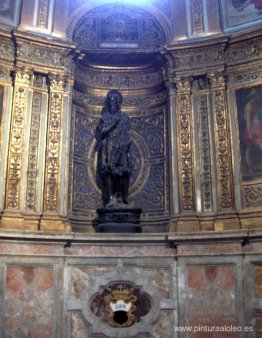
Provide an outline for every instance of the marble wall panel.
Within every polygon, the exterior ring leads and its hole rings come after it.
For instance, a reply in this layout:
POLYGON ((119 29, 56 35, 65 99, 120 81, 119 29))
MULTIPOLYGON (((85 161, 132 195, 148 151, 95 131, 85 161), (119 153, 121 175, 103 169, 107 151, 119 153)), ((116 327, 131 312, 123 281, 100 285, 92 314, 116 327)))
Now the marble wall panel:
POLYGON ((90 280, 92 276, 101 276, 113 270, 113 268, 107 267, 102 267, 88 266, 83 267, 77 266, 79 267, 76 266, 72 267, 71 276, 71 291, 70 291, 72 300, 73 299, 79 299, 81 294, 88 285, 90 285, 90 280))
MULTIPOLYGON (((203 326, 207 325, 209 327, 214 326, 233 325, 233 326, 237 325, 237 321, 235 301, 236 294, 235 287, 235 272, 233 266, 205 265, 192 265, 188 267, 187 281, 188 283, 188 321, 190 326, 203 326)), ((210 332, 197 332, 189 335, 189 337, 200 338, 210 337, 210 332)), ((234 332, 222 332, 218 337, 228 338, 237 336, 234 332)))
POLYGON ((6 286, 4 302, 4 320, 3 327, 4 337, 14 338, 21 337, 27 337, 48 338, 53 336, 53 297, 54 279, 53 268, 49 267, 15 266, 7 266, 6 271, 6 286))

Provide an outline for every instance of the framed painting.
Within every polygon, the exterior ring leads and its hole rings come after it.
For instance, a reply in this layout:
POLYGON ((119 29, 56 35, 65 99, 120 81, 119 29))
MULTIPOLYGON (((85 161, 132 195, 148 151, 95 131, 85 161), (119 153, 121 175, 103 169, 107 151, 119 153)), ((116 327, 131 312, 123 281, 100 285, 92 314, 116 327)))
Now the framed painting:
POLYGON ((262 180, 262 85, 255 87, 237 90, 236 95, 236 101, 238 116, 240 146, 241 159, 241 170, 243 182, 248 182, 256 180, 262 180))
POLYGON ((246 26, 253 25, 260 22, 262 19, 262 0, 222 0, 222 7, 224 15, 225 23, 226 28, 236 28, 236 26, 246 26))

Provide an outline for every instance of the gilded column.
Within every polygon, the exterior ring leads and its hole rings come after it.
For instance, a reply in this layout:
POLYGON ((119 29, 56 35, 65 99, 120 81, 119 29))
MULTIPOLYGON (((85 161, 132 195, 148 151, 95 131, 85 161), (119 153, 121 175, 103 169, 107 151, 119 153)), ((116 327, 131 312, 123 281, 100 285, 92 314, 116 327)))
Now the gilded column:
POLYGON ((177 83, 177 129, 178 151, 178 163, 179 177, 180 221, 178 221, 178 230, 189 231, 199 230, 199 224, 195 217, 195 195, 194 172, 194 166, 193 153, 194 149, 193 134, 193 112, 191 98, 191 86, 192 78, 181 78, 177 83))
POLYGON ((70 231, 71 228, 66 218, 61 217, 60 212, 60 194, 61 184, 60 179, 63 169, 61 161, 62 137, 62 129, 64 105, 64 97, 66 81, 65 77, 58 74, 50 74, 49 77, 50 86, 49 91, 49 101, 48 122, 47 133, 46 154, 45 173, 44 192, 43 215, 40 224, 40 230, 61 230, 70 231))
POLYGON ((229 126, 228 113, 226 99, 226 88, 224 72, 216 72, 209 75, 211 86, 212 105, 214 117, 214 122, 215 126, 214 131, 215 135, 216 157, 217 182, 218 212, 221 215, 215 223, 215 229, 222 230, 226 227, 234 228, 239 226, 238 220, 234 221, 232 218, 233 211, 235 207, 234 204, 234 196, 232 178, 233 176, 231 158, 230 139, 229 126), (227 217, 231 214, 231 220, 227 220, 227 217))

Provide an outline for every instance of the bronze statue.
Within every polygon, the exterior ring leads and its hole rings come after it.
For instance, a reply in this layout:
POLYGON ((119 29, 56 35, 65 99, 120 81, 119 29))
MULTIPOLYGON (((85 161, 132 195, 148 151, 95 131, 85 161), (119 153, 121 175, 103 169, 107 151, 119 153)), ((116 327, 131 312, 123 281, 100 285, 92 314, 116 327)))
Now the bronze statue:
POLYGON ((128 195, 129 183, 132 170, 130 160, 131 132, 130 134, 129 118, 127 113, 121 112, 121 106, 123 99, 122 94, 116 90, 112 90, 108 92, 105 102, 105 107, 103 108, 102 115, 96 130, 96 138, 97 142, 96 149, 98 152, 97 172, 98 184, 102 191, 102 197, 105 206, 113 206, 117 203, 121 203, 128 204, 128 195))

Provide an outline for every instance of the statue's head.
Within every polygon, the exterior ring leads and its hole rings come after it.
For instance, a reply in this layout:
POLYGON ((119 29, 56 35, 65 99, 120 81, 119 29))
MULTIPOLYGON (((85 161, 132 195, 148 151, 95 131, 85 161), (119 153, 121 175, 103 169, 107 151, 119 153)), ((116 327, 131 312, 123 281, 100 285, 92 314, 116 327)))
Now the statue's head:
POLYGON ((118 91, 116 90, 112 90, 108 92, 106 100, 106 106, 107 106, 110 113, 115 113, 119 111, 120 111, 122 102, 123 100, 122 94, 118 91))

